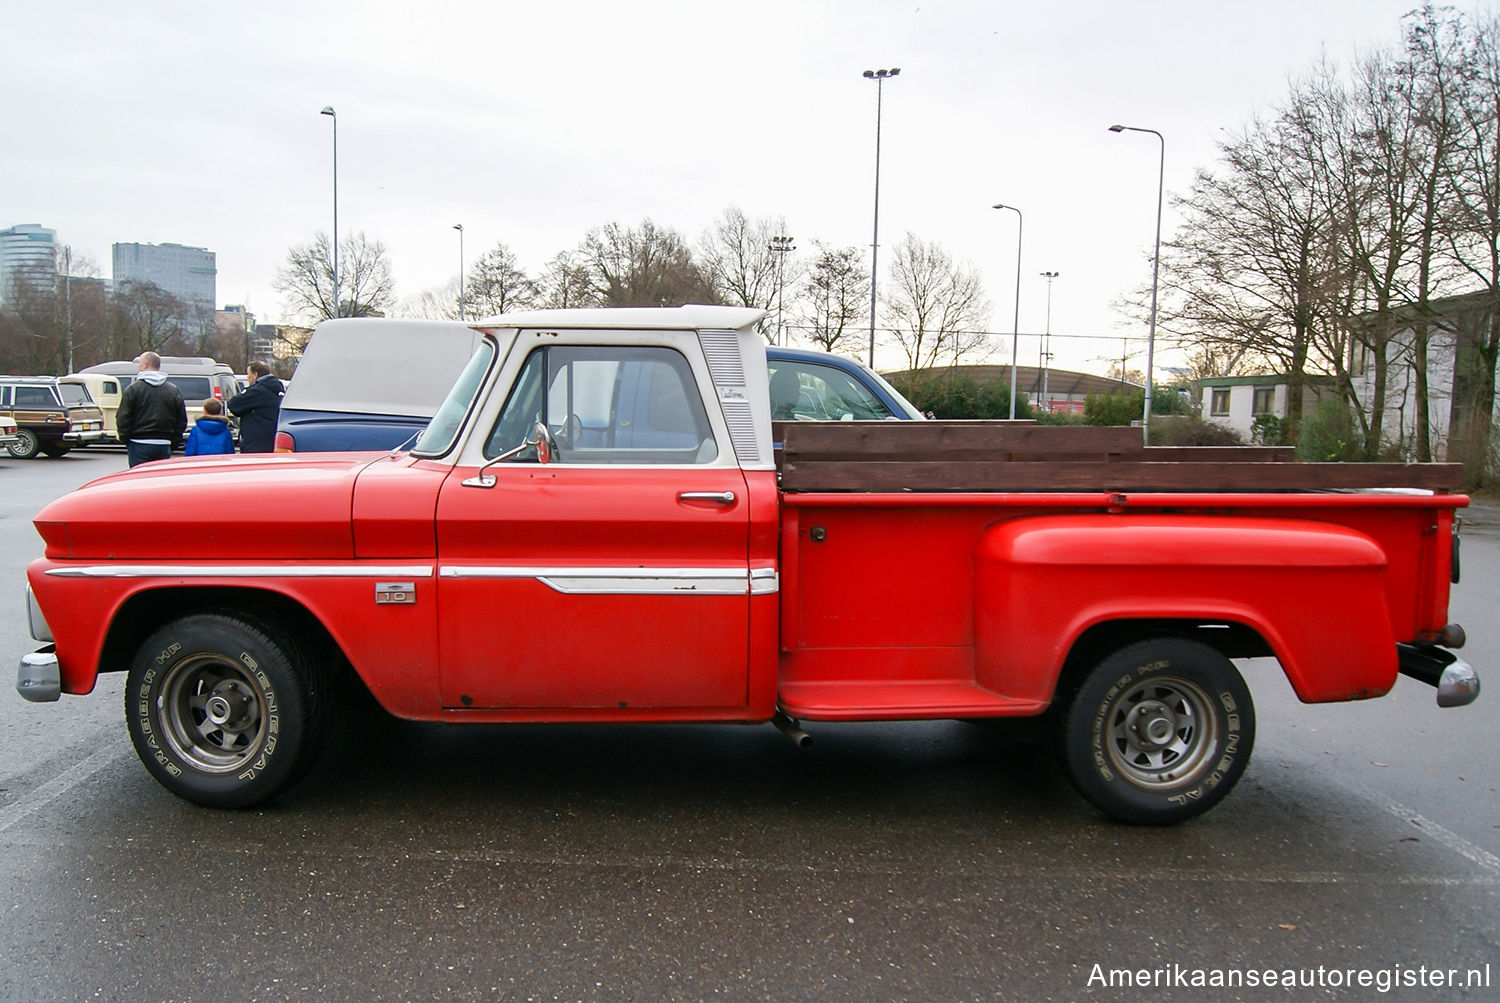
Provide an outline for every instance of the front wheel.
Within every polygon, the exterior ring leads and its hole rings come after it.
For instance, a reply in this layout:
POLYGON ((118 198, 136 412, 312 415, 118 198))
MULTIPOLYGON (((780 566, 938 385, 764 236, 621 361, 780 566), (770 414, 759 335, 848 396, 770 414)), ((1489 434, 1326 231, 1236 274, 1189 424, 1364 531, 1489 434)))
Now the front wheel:
POLYGON ((268 631, 257 625, 225 614, 195 614, 178 619, 155 632, 139 649, 130 670, 125 695, 126 720, 136 752, 157 781, 177 796, 204 806, 234 808, 250 806, 269 799, 304 775, 326 741, 330 718, 329 695, 325 674, 294 635, 268 631))
POLYGON ((1184 639, 1164 638, 1132 644, 1107 657, 1086 677, 1062 717, 1065 768, 1075 787, 1095 806, 1121 820, 1141 824, 1172 824, 1201 814, 1228 794, 1247 767, 1254 738, 1254 712, 1248 688, 1231 662, 1208 645, 1184 639))

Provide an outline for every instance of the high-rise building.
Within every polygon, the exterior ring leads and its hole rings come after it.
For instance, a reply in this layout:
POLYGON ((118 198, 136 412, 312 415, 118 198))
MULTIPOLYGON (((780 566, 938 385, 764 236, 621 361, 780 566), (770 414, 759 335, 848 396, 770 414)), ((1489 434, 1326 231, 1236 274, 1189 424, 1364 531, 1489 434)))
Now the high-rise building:
POLYGON ((206 311, 207 323, 212 325, 216 299, 216 254, 206 249, 171 243, 160 244, 114 243, 112 250, 112 271, 114 288, 119 291, 127 281, 149 282, 193 307, 206 311))
POLYGON ((53 291, 58 273, 56 255, 56 231, 36 224, 18 224, 0 230, 0 302, 16 295, 18 283, 23 282, 38 290, 53 291))

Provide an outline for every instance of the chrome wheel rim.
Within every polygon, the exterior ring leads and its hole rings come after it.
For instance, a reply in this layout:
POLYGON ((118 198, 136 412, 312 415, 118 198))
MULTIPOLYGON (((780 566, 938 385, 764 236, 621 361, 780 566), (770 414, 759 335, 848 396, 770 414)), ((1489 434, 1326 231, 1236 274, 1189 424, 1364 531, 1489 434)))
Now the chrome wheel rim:
POLYGON ((264 692, 244 667, 215 655, 203 655, 186 658, 173 666, 162 686, 158 706, 165 740, 177 756, 199 771, 218 774, 238 771, 259 752, 266 734, 268 716, 264 692))
POLYGON ((1105 720, 1105 744, 1111 765, 1138 787, 1159 790, 1176 788, 1194 783, 1211 765, 1220 732, 1209 693, 1189 680, 1167 677, 1140 682, 1124 691, 1109 706, 1105 720))

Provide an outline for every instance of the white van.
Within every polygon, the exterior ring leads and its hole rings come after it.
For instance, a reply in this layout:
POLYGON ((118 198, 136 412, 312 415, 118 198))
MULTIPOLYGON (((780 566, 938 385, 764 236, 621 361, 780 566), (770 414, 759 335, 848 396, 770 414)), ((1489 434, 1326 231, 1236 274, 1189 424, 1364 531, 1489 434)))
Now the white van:
POLYGON ((467 323, 456 321, 345 318, 323 321, 315 329, 282 399, 275 442, 276 452, 388 450, 416 439, 468 362, 482 335, 467 323))
MULTIPOLYGON (((227 365, 208 357, 162 356, 160 369, 182 394, 187 413, 189 428, 201 417, 203 401, 211 397, 225 403, 238 392, 234 371, 227 365)), ((58 382, 82 384, 104 413, 105 441, 118 442, 116 416, 124 388, 135 379, 137 368, 133 361, 110 361, 87 367, 76 373, 60 377, 58 382)))

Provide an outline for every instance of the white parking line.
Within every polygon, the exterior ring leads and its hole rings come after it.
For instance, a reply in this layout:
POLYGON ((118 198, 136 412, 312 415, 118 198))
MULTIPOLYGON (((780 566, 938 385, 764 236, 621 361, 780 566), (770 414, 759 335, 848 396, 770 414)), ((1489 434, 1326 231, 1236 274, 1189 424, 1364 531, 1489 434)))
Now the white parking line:
POLYGON ((1419 828, 1428 836, 1471 861, 1475 865, 1488 872, 1492 878, 1500 878, 1500 857, 1492 854, 1432 820, 1386 796, 1372 791, 1369 795, 1389 812, 1419 828))
POLYGON ((33 813, 67 793, 122 757, 123 753, 113 749, 101 749, 40 786, 17 802, 0 809, 0 832, 6 831, 33 813))

